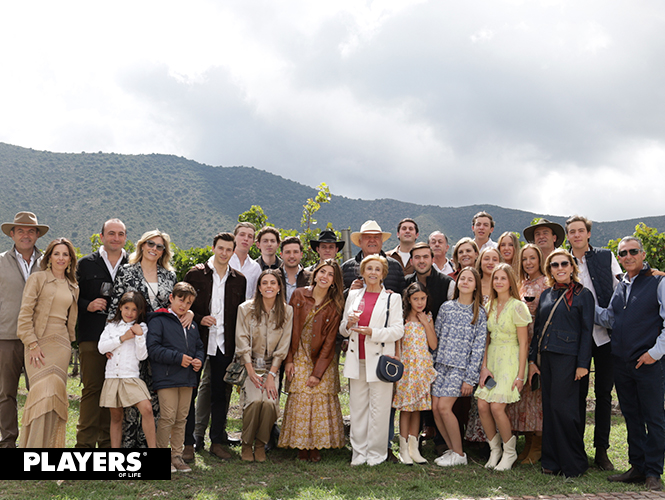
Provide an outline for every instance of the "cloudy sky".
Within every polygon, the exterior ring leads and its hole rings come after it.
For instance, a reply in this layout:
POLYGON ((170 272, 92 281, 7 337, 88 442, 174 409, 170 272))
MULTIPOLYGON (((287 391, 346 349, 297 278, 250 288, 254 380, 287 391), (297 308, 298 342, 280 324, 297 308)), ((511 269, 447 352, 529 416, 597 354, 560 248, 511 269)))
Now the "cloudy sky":
POLYGON ((410 0, 120 1, 30 1, 1 3, 0 142, 60 152, 170 153, 215 166, 250 165, 311 186, 326 181, 334 194, 366 199, 385 198, 445 206, 489 204, 560 215, 581 212, 599 221, 665 214, 665 4, 661 0, 529 1, 506 0, 424 1, 410 0))

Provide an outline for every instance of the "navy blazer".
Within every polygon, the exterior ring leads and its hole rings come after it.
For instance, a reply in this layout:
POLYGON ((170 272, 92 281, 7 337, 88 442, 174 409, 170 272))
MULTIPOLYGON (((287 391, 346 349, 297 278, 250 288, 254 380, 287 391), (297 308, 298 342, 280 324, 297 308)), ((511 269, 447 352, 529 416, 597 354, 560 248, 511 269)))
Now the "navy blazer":
MULTIPOLYGON (((593 339, 592 334, 594 322, 595 302, 591 291, 582 287, 578 292, 573 294, 572 306, 568 306, 565 298, 561 301, 554 313, 550 324, 546 331, 545 336, 541 344, 541 353, 550 352, 568 355, 577 356, 577 367, 589 369, 590 367, 593 339)), ((554 305, 565 290, 555 290, 549 287, 541 295, 534 323, 534 333, 529 352, 529 360, 535 362, 537 357, 538 344, 546 322, 554 305)))

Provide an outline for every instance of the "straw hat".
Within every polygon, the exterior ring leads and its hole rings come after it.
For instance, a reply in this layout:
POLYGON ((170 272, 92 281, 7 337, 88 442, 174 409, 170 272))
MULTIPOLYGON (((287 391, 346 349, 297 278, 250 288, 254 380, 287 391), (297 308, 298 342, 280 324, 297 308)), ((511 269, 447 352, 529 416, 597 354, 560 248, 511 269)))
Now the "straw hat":
POLYGON ((373 220, 367 220, 361 227, 359 232, 353 232, 351 235, 351 240, 356 246, 361 247, 360 243, 361 235, 366 234, 382 234, 382 242, 384 242, 391 237, 391 233, 387 232, 383 232, 377 222, 373 220))
POLYGON ((35 214, 30 212, 20 212, 16 214, 13 222, 8 222, 1 225, 2 232, 9 236, 11 231, 15 226, 30 227, 34 227, 37 229, 39 237, 45 235, 49 229, 48 225, 39 225, 35 214))

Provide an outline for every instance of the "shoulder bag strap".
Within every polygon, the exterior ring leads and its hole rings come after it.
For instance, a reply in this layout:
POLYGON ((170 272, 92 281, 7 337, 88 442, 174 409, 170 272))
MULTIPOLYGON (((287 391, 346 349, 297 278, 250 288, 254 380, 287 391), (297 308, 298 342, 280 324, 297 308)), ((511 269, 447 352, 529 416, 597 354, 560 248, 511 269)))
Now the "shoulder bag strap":
POLYGON ((565 292, 561 294, 561 295, 554 305, 549 315, 545 325, 543 329, 538 343, 538 348, 537 357, 538 367, 541 363, 541 345, 547 329, 551 322, 552 317, 557 307, 562 300, 565 296, 565 292))

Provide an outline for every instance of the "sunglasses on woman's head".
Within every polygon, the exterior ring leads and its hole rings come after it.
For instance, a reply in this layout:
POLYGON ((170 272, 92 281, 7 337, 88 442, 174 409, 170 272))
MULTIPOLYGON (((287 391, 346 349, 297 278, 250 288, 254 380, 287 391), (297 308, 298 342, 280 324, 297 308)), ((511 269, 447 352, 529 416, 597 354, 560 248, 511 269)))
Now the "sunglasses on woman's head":
POLYGON ((621 257, 625 257, 629 252, 631 256, 635 256, 639 254, 641 250, 637 249, 633 248, 633 249, 626 250, 622 250, 618 252, 618 256, 621 257))
POLYGON ((149 248, 155 248, 159 251, 163 251, 165 248, 165 246, 164 245, 155 243, 153 240, 148 240, 147 239, 146 244, 149 248))
POLYGON ((557 262, 551 262, 550 266, 552 269, 556 269, 560 267, 563 268, 569 267, 570 263, 569 261, 562 261, 561 263, 557 262))

